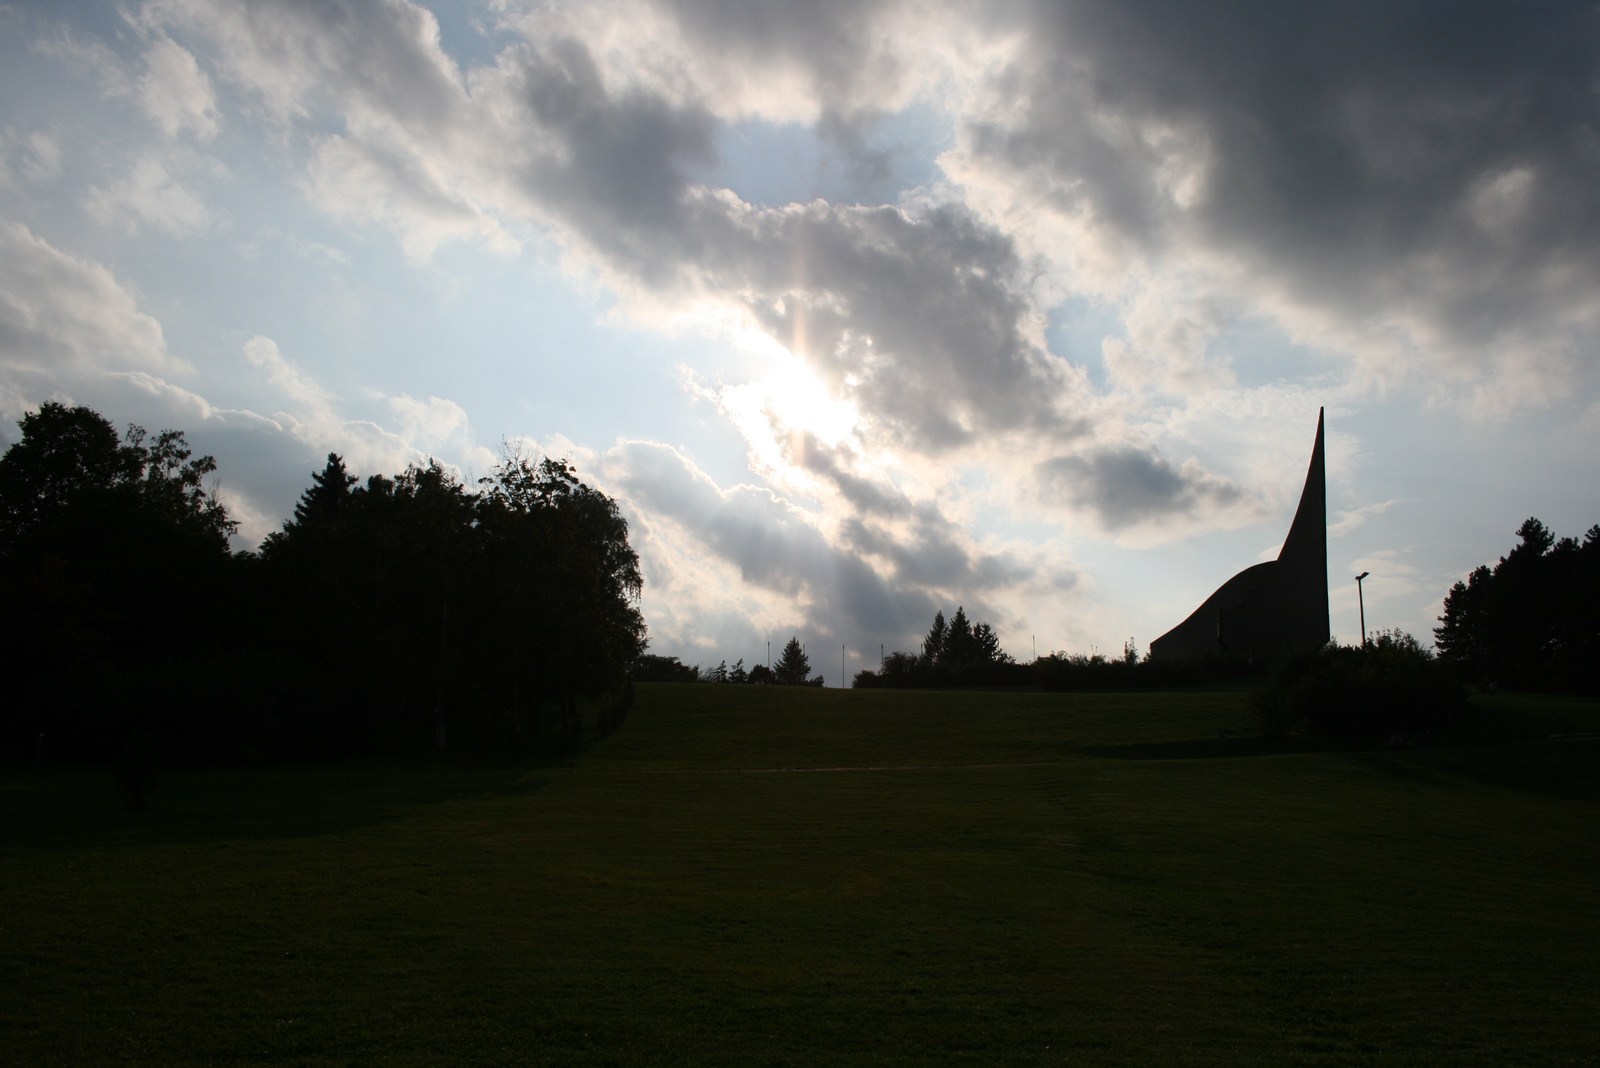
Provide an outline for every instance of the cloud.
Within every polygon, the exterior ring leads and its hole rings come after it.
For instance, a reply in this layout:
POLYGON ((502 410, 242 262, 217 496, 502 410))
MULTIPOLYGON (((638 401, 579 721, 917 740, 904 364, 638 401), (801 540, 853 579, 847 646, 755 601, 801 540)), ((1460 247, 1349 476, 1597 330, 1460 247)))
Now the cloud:
POLYGON ((1392 505, 1399 503, 1398 499, 1391 499, 1386 501, 1370 503, 1351 510, 1340 510, 1339 518, 1328 526, 1328 534, 1333 537, 1338 537, 1348 533, 1364 525, 1368 519, 1386 512, 1392 505))
POLYGON ((19 164, 22 177, 32 185, 43 186, 53 182, 62 175, 62 151, 58 139, 41 131, 34 131, 25 138, 13 137, 8 130, 7 135, 0 138, 0 143, 13 142, 19 158, 19 164))
POLYGON ((1600 223, 1600 158, 1589 146, 1597 114, 1593 12, 1585 5, 1556 3, 1529 10, 1379 4, 1286 10, 1269 19, 1244 3, 1180 9, 1165 4, 1082 1, 1024 9, 1030 32, 1003 84, 989 83, 987 103, 970 113, 947 169, 977 187, 996 218, 1035 212, 1063 242, 1071 283, 1127 300, 1156 295, 1167 320, 1216 300, 1278 319, 1297 339, 1342 352, 1370 382, 1478 396, 1470 384, 1507 370, 1524 386, 1498 392, 1498 403, 1540 403, 1551 386, 1585 373, 1574 360, 1600 328, 1600 269, 1591 253, 1600 223))
MULTIPOLYGON (((553 252, 572 276, 615 297, 615 315, 649 329, 766 337, 775 379, 705 389, 737 424, 769 489, 718 488, 665 446, 635 443, 605 462, 686 575, 733 575, 719 613, 746 597, 796 597, 811 620, 884 621, 951 595, 1038 587, 1046 563, 976 541, 975 501, 1024 500, 1018 508, 1129 538, 1171 537, 1261 517, 1286 464, 1259 418, 1218 434, 1248 447, 1204 450, 1189 432, 1283 397, 1275 385, 1241 386, 1241 378, 1293 376, 1308 350, 1332 368, 1316 386, 1343 397, 1396 388, 1490 409, 1592 391, 1600 316, 1593 34, 1587 9, 1557 2, 1529 12, 1363 3, 1333 13, 1300 5, 1264 18, 1253 4, 1176 10, 1168 4, 1090 0, 977 7, 924 2, 751 4, 719 0, 602 0, 578 6, 493 5, 505 48, 465 70, 443 51, 434 15, 406 0, 313 4, 268 0, 158 0, 138 16, 150 54, 166 64, 165 134, 204 137, 222 121, 213 82, 284 145, 309 200, 347 226, 388 230, 408 260, 425 261, 453 240, 553 252), (823 141, 854 152, 877 119, 915 104, 935 108, 954 131, 938 178, 888 204, 753 204, 717 184, 718 152, 734 123, 805 123, 823 141), (1049 349, 1046 313, 1070 295, 1115 312, 1116 330, 1077 367, 1049 349), (1283 339, 1253 372, 1218 343, 1243 321, 1283 339), (833 588, 864 567, 859 602, 833 588), (807 390, 775 381, 799 365, 807 390)), ((93 202, 104 218, 172 234, 199 232, 204 208, 166 165, 104 184, 93 202)), ((335 398, 312 396, 315 380, 265 358, 258 368, 291 398, 293 433, 330 442, 350 433, 335 398)), ((438 398, 386 400, 406 442, 466 440, 465 419, 438 398)), ((82 58, 95 46, 61 37, 57 54, 82 58)))
POLYGON ((196 194, 186 187, 172 173, 167 160, 147 151, 137 159, 130 173, 114 182, 106 189, 90 186, 84 206, 93 217, 104 225, 122 224, 133 233, 142 225, 172 237, 185 237, 202 233, 211 228, 215 221, 213 214, 196 194))
POLYGON ((896 633, 904 628, 908 616, 932 615, 931 603, 926 594, 892 590, 863 560, 830 544, 809 514, 767 490, 752 486, 737 486, 725 492, 683 456, 665 445, 628 441, 605 454, 599 471, 607 485, 626 495, 629 504, 656 520, 673 523, 717 558, 736 569, 742 583, 778 595, 804 612, 806 623, 830 633, 896 633))
POLYGON ((195 3, 174 10, 173 22, 214 42, 223 76, 258 94, 284 122, 309 113, 313 102, 330 103, 345 121, 342 133, 307 129, 311 149, 306 188, 323 208, 351 222, 389 226, 412 258, 425 258, 443 242, 473 237, 506 246, 515 230, 557 237, 573 270, 597 272, 639 320, 655 325, 740 321, 767 331, 812 367, 835 394, 856 401, 878 432, 919 449, 950 449, 999 432, 1050 432, 1067 423, 1054 400, 1075 383, 1069 369, 1044 351, 1041 317, 1029 295, 1036 268, 1007 237, 949 198, 929 197, 901 206, 797 205, 763 209, 688 178, 715 154, 716 114, 703 87, 658 76, 623 78, 605 41, 575 35, 600 29, 568 20, 529 21, 530 36, 464 78, 439 48, 431 14, 404 4, 326 8, 264 4, 243 8, 195 3))
POLYGON ((211 140, 219 129, 217 102, 209 79, 200 69, 193 55, 165 35, 158 35, 144 52, 145 72, 138 81, 136 95, 140 107, 168 139, 174 139, 188 130, 199 140, 211 140))
POLYGON ((0 362, 7 366, 49 370, 132 368, 164 372, 185 372, 189 366, 169 353, 160 323, 139 309, 134 298, 104 266, 62 252, 19 223, 0 221, 0 362))
MULTIPOLYGON (((657 442, 625 441, 597 457, 593 470, 605 491, 617 494, 633 515, 647 577, 647 600, 669 604, 677 623, 668 636, 693 635, 695 620, 719 617, 732 605, 741 605, 747 628, 801 628, 813 635, 858 640, 869 636, 892 645, 910 641, 938 611, 965 604, 971 613, 1005 624, 1014 616, 999 605, 1002 593, 1019 599, 1054 598, 1063 611, 1078 582, 1076 569, 1060 560, 1020 559, 1010 552, 983 549, 927 507, 907 525, 853 521, 831 535, 822 517, 760 487, 741 485, 723 490, 681 453, 657 442)), ((726 618, 715 625, 726 631, 726 618)))
POLYGON ((103 94, 108 97, 128 96, 133 90, 133 84, 120 58, 102 42, 94 39, 85 39, 64 26, 59 26, 51 33, 35 39, 32 44, 33 51, 53 58, 67 67, 98 80, 103 94))
POLYGON ((1036 474, 1041 492, 1048 499, 1066 499, 1078 507, 1091 509, 1107 529, 1116 532, 1140 524, 1166 521, 1235 506, 1246 500, 1241 490, 1226 481, 1208 474, 1192 459, 1177 468, 1155 452, 1132 446, 1111 446, 1083 454, 1054 457, 1037 465, 1036 474))

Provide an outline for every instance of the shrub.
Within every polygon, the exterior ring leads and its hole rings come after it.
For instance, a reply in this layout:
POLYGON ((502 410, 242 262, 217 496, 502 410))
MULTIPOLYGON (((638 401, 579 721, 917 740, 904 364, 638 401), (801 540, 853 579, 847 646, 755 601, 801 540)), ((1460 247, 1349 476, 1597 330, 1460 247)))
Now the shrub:
POLYGON ((1380 633, 1364 647, 1329 645, 1313 652, 1292 653, 1277 660, 1267 680, 1252 695, 1263 733, 1280 736, 1303 726, 1312 733, 1330 735, 1402 734, 1445 726, 1459 719, 1465 709, 1466 692, 1449 664, 1440 661, 1412 637, 1397 630, 1380 633))

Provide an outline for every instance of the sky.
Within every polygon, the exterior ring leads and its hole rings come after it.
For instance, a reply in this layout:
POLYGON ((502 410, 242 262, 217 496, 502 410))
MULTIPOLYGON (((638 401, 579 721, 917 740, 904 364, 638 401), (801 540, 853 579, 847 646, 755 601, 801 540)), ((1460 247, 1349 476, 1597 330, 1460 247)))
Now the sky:
POLYGON ((818 0, 433 0, 61 0, 0 5, 0 445, 17 440, 16 419, 49 399, 88 405, 120 424, 178 429, 219 463, 215 486, 250 549, 281 524, 330 451, 363 476, 437 459, 471 480, 491 470, 507 447, 566 457, 622 506, 641 560, 651 651, 698 663, 758 661, 796 635, 830 685, 917 639, 940 609, 991 622, 1012 655, 1145 649, 1237 570, 1276 555, 1301 491, 1319 409, 1327 410, 1331 628, 1347 642, 1360 634, 1354 574, 1365 571, 1366 624, 1429 636, 1449 584, 1508 550, 1525 517, 1580 538, 1600 515, 1600 12, 1582 3, 1179 3, 1132 0, 966 3, 818 0))

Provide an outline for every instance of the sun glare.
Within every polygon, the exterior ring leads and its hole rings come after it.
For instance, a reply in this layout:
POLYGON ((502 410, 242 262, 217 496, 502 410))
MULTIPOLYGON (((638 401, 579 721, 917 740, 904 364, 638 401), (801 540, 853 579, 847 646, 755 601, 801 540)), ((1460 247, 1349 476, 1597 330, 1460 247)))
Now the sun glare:
POLYGON ((722 402, 752 445, 771 437, 775 429, 781 432, 807 431, 828 445, 837 445, 852 433, 859 417, 854 404, 834 398, 805 363, 765 332, 752 328, 736 332, 734 339, 739 348, 770 361, 770 370, 765 378, 721 389, 722 402), (772 426, 774 415, 780 426, 772 426))
POLYGON ((856 424, 857 412, 852 404, 831 397, 825 387, 799 358, 788 356, 763 383, 767 405, 788 429, 808 431, 829 445, 836 445, 850 434, 856 424))

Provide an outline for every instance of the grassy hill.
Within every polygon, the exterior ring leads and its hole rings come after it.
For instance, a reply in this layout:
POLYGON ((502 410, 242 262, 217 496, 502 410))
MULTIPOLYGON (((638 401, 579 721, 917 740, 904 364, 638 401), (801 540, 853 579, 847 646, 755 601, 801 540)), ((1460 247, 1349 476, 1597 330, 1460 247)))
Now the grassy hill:
POLYGON ((1600 740, 1545 738, 1600 729, 1600 702, 1510 695, 1475 698, 1471 721, 1417 750, 1393 752, 1251 738, 1243 694, 1226 692, 1096 695, 968 694, 646 685, 623 731, 562 766, 516 768, 508 762, 376 761, 168 773, 150 811, 124 812, 105 772, 7 767, 0 779, 0 1009, 7 1063, 560 1064, 1594 1063, 1600 993, 1600 740))

